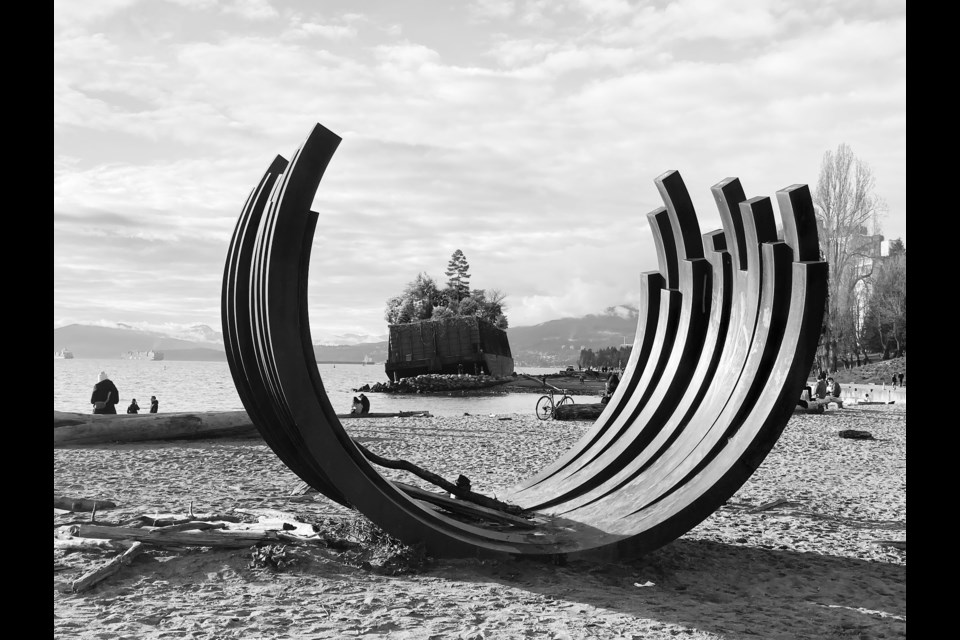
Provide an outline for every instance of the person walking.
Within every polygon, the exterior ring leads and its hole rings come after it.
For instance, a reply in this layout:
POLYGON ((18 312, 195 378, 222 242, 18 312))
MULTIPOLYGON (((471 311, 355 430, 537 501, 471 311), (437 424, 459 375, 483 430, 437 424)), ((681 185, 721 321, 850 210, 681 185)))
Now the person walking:
POLYGON ((158 404, 159 404, 157 399, 156 396, 151 396, 151 403, 149 411, 149 413, 157 413, 158 411, 158 404))
POLYGON ((93 406, 93 414, 116 414, 116 410, 115 406, 119 401, 119 393, 116 386, 105 371, 100 371, 98 375, 98 381, 94 386, 90 401, 93 406))
POLYGON ((138 414, 140 408, 135 398, 131 402, 127 409, 127 414, 138 414))
POLYGON ((904 375, 901 371, 898 375, 899 383, 899 385, 902 389, 903 385, 904 375))

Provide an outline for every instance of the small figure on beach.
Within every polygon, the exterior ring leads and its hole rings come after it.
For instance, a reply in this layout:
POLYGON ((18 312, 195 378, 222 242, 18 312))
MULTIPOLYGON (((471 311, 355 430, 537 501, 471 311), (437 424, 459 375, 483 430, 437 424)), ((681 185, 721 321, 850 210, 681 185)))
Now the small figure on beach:
POLYGON ((610 374, 609 374, 605 383, 605 391, 601 401, 602 404, 607 404, 610 398, 620 382, 620 378, 616 372, 611 370, 610 374))
POLYGON ((93 406, 93 414, 116 414, 115 406, 119 401, 119 393, 116 386, 105 371, 100 371, 98 377, 98 381, 94 386, 90 401, 93 406))
POLYGON ((138 414, 140 408, 135 398, 131 402, 127 409, 127 414, 138 414))
POLYGON ((156 396, 151 396, 151 402, 150 406, 149 413, 157 413, 158 411, 158 404, 159 404, 157 399, 156 396))
POLYGON ((818 401, 823 401, 827 396, 827 381, 825 377, 826 376, 818 378, 816 387, 815 392, 815 396, 818 401))
POLYGON ((362 393, 360 393, 359 398, 361 405, 361 409, 360 414, 369 414, 370 410, 370 402, 368 398, 362 393))
POLYGON ((361 414, 363 411, 363 406, 361 402, 358 397, 354 396, 352 399, 350 414, 361 414))
POLYGON ((897 385, 898 376, 895 372, 892 376, 892 384, 895 388, 897 385))
POLYGON ((843 408, 843 403, 840 396, 841 392, 841 388, 838 382, 836 382, 833 377, 827 379, 827 396, 823 399, 823 403, 826 404, 831 402, 835 402, 838 408, 843 408))
POLYGON ((904 375, 901 371, 900 373, 898 373, 899 385, 902 389, 903 385, 904 375))

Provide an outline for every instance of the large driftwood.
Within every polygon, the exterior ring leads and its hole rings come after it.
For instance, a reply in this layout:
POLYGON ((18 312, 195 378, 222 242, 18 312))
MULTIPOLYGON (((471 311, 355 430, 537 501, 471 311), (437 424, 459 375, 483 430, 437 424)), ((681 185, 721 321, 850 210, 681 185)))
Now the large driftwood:
POLYGON ((245 411, 141 414, 91 415, 54 411, 54 446, 136 442, 156 440, 174 440, 231 437, 261 437, 245 411))
MULTIPOLYGON (((223 438, 260 438, 259 431, 249 418, 247 411, 122 414, 108 415, 75 413, 54 411, 54 446, 200 439, 223 438)), ((402 411, 397 413, 337 414, 339 418, 380 418, 431 417, 428 411, 402 411)))
POLYGON ((108 577, 118 572, 123 566, 128 565, 132 562, 133 558, 140 554, 143 550, 141 542, 134 542, 129 548, 117 556, 101 567, 86 574, 72 583, 72 590, 78 593, 87 590, 108 577))
POLYGON ((162 528, 148 530, 140 528, 119 527, 83 524, 71 525, 71 533, 77 537, 127 540, 134 540, 158 546, 178 546, 187 545, 234 548, 244 548, 263 542, 274 542, 281 539, 275 531, 235 530, 197 531, 184 531, 164 533, 162 528))
POLYGON ((558 420, 596 420, 601 414, 606 405, 599 403, 594 404, 566 404, 555 407, 554 418, 558 420))
POLYGON ((97 539, 95 538, 68 538, 64 539, 54 538, 54 549, 59 549, 67 551, 98 550, 125 550, 131 547, 135 542, 127 540, 97 539))
POLYGON ((69 511, 81 511, 85 512, 103 509, 109 509, 116 508, 116 503, 106 500, 94 500, 77 498, 73 498, 62 496, 54 496, 54 508, 69 511))

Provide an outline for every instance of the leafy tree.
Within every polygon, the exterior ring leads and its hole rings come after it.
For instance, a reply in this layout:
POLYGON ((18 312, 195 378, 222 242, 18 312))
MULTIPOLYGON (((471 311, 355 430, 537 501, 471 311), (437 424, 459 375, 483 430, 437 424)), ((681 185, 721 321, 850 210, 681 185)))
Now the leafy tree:
POLYGON ((462 251, 458 248, 452 255, 448 263, 445 273, 447 277, 447 295, 452 303, 458 303, 464 298, 470 295, 469 281, 470 277, 469 270, 469 265, 462 251))
POLYGON ((424 273, 420 273, 413 281, 408 284, 400 295, 388 299, 384 319, 391 324, 401 324, 430 319, 435 308, 440 305, 443 300, 443 295, 432 278, 424 273))
POLYGON ((447 288, 441 292, 434 280, 424 273, 419 274, 416 279, 407 285, 401 294, 388 299, 384 316, 389 324, 404 324, 430 319, 440 319, 458 316, 473 316, 486 321, 503 330, 507 329, 505 294, 499 290, 468 289, 469 268, 461 251, 457 250, 453 255, 447 273, 450 278, 447 288))

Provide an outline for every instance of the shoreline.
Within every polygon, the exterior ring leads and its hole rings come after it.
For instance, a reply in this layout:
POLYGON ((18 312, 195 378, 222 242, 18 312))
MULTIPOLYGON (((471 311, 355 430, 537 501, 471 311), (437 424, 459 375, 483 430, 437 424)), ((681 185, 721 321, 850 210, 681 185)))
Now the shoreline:
MULTIPOLYGON (((302 562, 280 572, 252 569, 250 550, 185 549, 150 552, 87 593, 65 595, 57 588, 114 555, 54 551, 55 636, 91 640, 109 635, 136 635, 146 640, 187 635, 198 638, 289 637, 570 637, 621 638, 634 636, 662 640, 684 634, 703 639, 831 637, 853 633, 881 640, 906 636, 906 408, 879 404, 819 415, 795 414, 767 458, 727 504, 679 539, 640 559, 609 564, 574 562, 562 567, 534 561, 433 560, 419 573, 391 576, 349 566, 342 555, 326 550, 299 550, 302 562), (847 440, 836 435, 840 429, 867 429, 877 440, 847 440), (882 540, 902 540, 904 549, 884 544, 882 540)), ((99 521, 119 522, 149 513, 222 513, 240 509, 279 509, 309 523, 351 513, 319 495, 290 495, 299 480, 261 440, 221 440, 69 446, 54 450, 54 494, 114 501, 118 507, 96 513, 99 521)), ((408 459, 451 480, 464 473, 478 492, 504 497, 512 486, 556 458, 589 428, 589 423, 553 421, 519 414, 494 418, 483 416, 351 420, 344 428, 367 447, 385 457, 408 459)), ((54 524, 89 520, 89 514, 55 512, 54 524)), ((384 470, 386 476, 409 482, 409 474, 384 470)))

